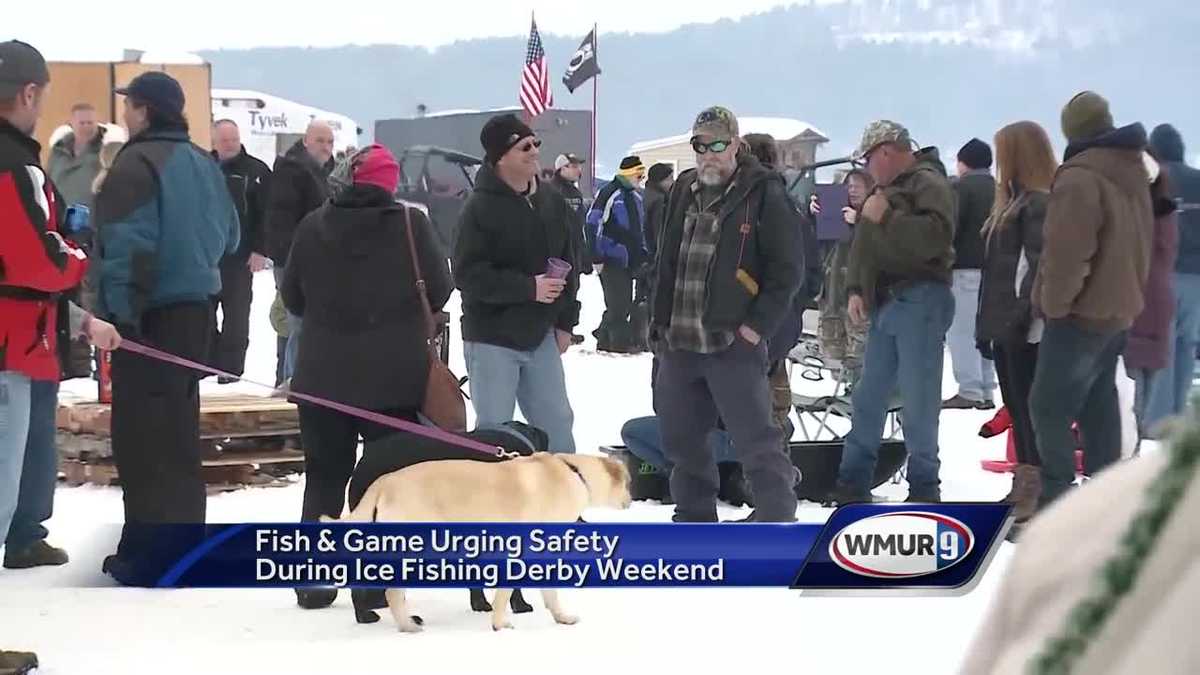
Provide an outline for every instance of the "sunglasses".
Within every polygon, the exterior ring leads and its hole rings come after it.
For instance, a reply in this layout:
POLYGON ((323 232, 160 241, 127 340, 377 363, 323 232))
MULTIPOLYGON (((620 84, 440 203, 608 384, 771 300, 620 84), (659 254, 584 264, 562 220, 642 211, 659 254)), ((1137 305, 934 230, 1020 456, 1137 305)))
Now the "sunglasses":
POLYGON ((533 139, 520 147, 519 150, 526 153, 530 152, 536 148, 540 148, 543 142, 539 139, 533 139))
POLYGON ((700 154, 705 154, 709 152, 718 153, 723 152, 731 145, 731 141, 727 140, 718 140, 706 144, 699 141, 693 140, 692 147, 695 153, 700 154))

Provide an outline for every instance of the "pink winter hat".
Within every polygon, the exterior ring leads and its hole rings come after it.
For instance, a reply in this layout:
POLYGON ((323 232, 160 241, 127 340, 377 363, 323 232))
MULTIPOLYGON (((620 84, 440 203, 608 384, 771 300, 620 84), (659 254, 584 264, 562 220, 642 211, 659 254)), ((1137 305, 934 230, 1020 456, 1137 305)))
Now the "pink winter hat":
POLYGON ((398 162, 390 151, 382 145, 375 144, 365 149, 361 157, 355 164, 352 175, 353 182, 357 184, 367 184, 376 186, 381 188, 390 194, 395 192, 399 184, 400 168, 398 162))

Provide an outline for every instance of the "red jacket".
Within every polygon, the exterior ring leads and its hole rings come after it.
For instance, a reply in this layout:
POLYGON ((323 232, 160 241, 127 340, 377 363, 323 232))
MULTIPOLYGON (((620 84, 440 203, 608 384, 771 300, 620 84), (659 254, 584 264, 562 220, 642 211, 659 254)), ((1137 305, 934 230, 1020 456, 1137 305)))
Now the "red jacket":
POLYGON ((60 293, 79 285, 86 271, 87 259, 80 249, 64 241, 57 231, 64 216, 54 187, 39 163, 40 144, 0 117, 0 371, 18 371, 36 380, 58 381, 60 373, 56 344, 57 306, 60 293))

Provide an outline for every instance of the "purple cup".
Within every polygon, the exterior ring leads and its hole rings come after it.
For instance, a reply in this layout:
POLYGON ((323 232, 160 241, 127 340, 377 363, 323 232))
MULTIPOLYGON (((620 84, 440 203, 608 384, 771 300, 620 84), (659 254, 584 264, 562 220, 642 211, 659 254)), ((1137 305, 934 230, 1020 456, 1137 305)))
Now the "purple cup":
POLYGON ((548 277, 556 279, 566 279, 572 268, 571 264, 558 258, 549 258, 545 274, 548 277))

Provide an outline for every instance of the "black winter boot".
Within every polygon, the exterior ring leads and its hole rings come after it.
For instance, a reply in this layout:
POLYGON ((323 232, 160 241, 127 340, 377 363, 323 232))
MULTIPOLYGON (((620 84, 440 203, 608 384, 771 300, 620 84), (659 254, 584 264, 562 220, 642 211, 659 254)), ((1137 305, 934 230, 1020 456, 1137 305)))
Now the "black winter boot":
POLYGON ((732 506, 739 507, 745 505, 754 506, 748 482, 745 478, 740 462, 723 462, 718 465, 720 480, 718 498, 732 506))
POLYGON ((864 488, 858 488, 845 483, 839 482, 825 503, 826 506, 839 506, 858 503, 869 503, 873 502, 873 496, 869 490, 864 488))
POLYGON ((325 588, 313 588, 309 589, 295 589, 298 606, 305 609, 323 609, 333 604, 337 597, 338 592, 337 589, 325 588))
POLYGON ((530 613, 534 611, 533 607, 524 599, 522 594, 521 589, 514 589, 509 601, 510 608, 514 614, 530 613))
POLYGON ((65 550, 51 546, 43 540, 38 540, 32 544, 22 549, 15 550, 10 547, 6 548, 2 567, 9 569, 26 569, 43 566, 58 566, 66 564, 69 560, 69 556, 65 550))
POLYGON ((39 666, 37 655, 31 652, 0 651, 0 675, 25 675, 35 669, 39 666))

